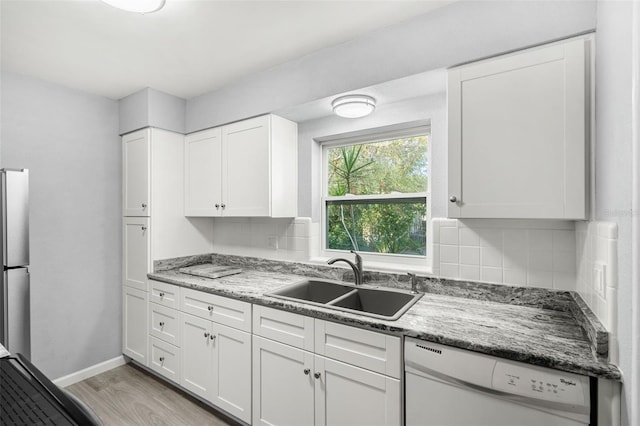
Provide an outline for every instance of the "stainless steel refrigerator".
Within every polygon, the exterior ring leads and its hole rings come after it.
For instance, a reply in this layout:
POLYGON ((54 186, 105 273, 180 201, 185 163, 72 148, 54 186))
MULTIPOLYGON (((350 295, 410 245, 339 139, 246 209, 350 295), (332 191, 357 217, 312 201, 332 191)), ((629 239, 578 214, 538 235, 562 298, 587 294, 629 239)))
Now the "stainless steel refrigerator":
POLYGON ((30 359, 31 346, 30 341, 30 296, 29 265, 29 175, 27 169, 0 169, 0 182, 1 186, 0 203, 1 226, 0 231, 0 253, 3 265, 3 272, 0 284, 0 343, 13 353, 20 353, 30 359))

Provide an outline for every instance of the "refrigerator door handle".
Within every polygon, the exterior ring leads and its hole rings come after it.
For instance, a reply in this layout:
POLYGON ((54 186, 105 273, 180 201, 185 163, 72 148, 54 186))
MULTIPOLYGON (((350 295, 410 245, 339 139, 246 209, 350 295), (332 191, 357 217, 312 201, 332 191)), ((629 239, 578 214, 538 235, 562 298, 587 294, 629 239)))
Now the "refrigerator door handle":
POLYGON ((0 169, 1 182, 0 211, 2 215, 2 255, 3 265, 7 267, 29 266, 29 174, 27 169, 17 170, 0 169))

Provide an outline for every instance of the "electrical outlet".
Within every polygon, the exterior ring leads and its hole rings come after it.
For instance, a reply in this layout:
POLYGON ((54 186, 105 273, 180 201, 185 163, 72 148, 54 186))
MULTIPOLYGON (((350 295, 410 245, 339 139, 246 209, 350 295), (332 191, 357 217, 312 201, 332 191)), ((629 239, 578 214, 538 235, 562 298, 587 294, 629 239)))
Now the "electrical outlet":
POLYGON ((594 288, 596 292, 602 299, 606 299, 606 264, 599 262, 595 262, 594 267, 593 273, 594 283, 594 288))
POLYGON ((277 250, 278 248, 278 237, 276 236, 268 236, 267 239, 267 247, 270 249, 277 250))

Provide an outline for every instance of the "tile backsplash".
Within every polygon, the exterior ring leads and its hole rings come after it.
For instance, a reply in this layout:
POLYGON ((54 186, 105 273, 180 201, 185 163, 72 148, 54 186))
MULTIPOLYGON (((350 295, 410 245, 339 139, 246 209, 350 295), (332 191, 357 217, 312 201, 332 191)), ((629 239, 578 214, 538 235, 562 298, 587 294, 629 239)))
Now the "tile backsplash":
POLYGON ((511 220, 483 219, 463 220, 434 218, 433 223, 433 273, 442 277, 511 285, 540 287, 564 290, 576 290, 576 238, 574 222, 569 221, 539 220, 511 220))
POLYGON ((278 219, 266 218, 213 218, 213 251, 218 253, 258 257, 279 260, 307 260, 317 254, 319 237, 319 224, 311 222, 310 218, 299 217, 278 219))
POLYGON ((610 341, 609 353, 611 361, 616 362, 618 354, 617 345, 617 311, 618 301, 617 258, 618 228, 616 223, 592 221, 581 221, 576 223, 577 261, 577 290, 579 294, 610 333, 609 343, 610 341))

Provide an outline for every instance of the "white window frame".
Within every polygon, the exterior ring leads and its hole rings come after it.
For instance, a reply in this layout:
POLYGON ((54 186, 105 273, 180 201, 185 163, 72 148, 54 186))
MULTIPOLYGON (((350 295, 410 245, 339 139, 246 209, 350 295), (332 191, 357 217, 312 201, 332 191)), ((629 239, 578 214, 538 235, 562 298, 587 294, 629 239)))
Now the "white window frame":
POLYGON ((358 252, 362 257, 365 264, 365 270, 400 271, 410 271, 428 273, 432 272, 432 254, 431 197, 432 166, 431 159, 432 146, 431 125, 419 125, 392 131, 377 131, 373 129, 369 132, 353 137, 346 136, 344 137, 336 136, 321 142, 322 153, 320 170, 322 171, 321 186, 321 198, 320 255, 323 260, 335 257, 342 257, 351 258, 352 256, 347 250, 327 249, 327 236, 326 211, 327 201, 347 200, 352 201, 372 199, 417 198, 426 198, 426 234, 427 252, 425 256, 416 255, 358 252), (428 164, 428 184, 425 192, 398 194, 390 194, 329 197, 327 194, 328 190, 328 150, 332 148, 378 142, 405 137, 422 135, 428 134, 427 160, 428 164))

